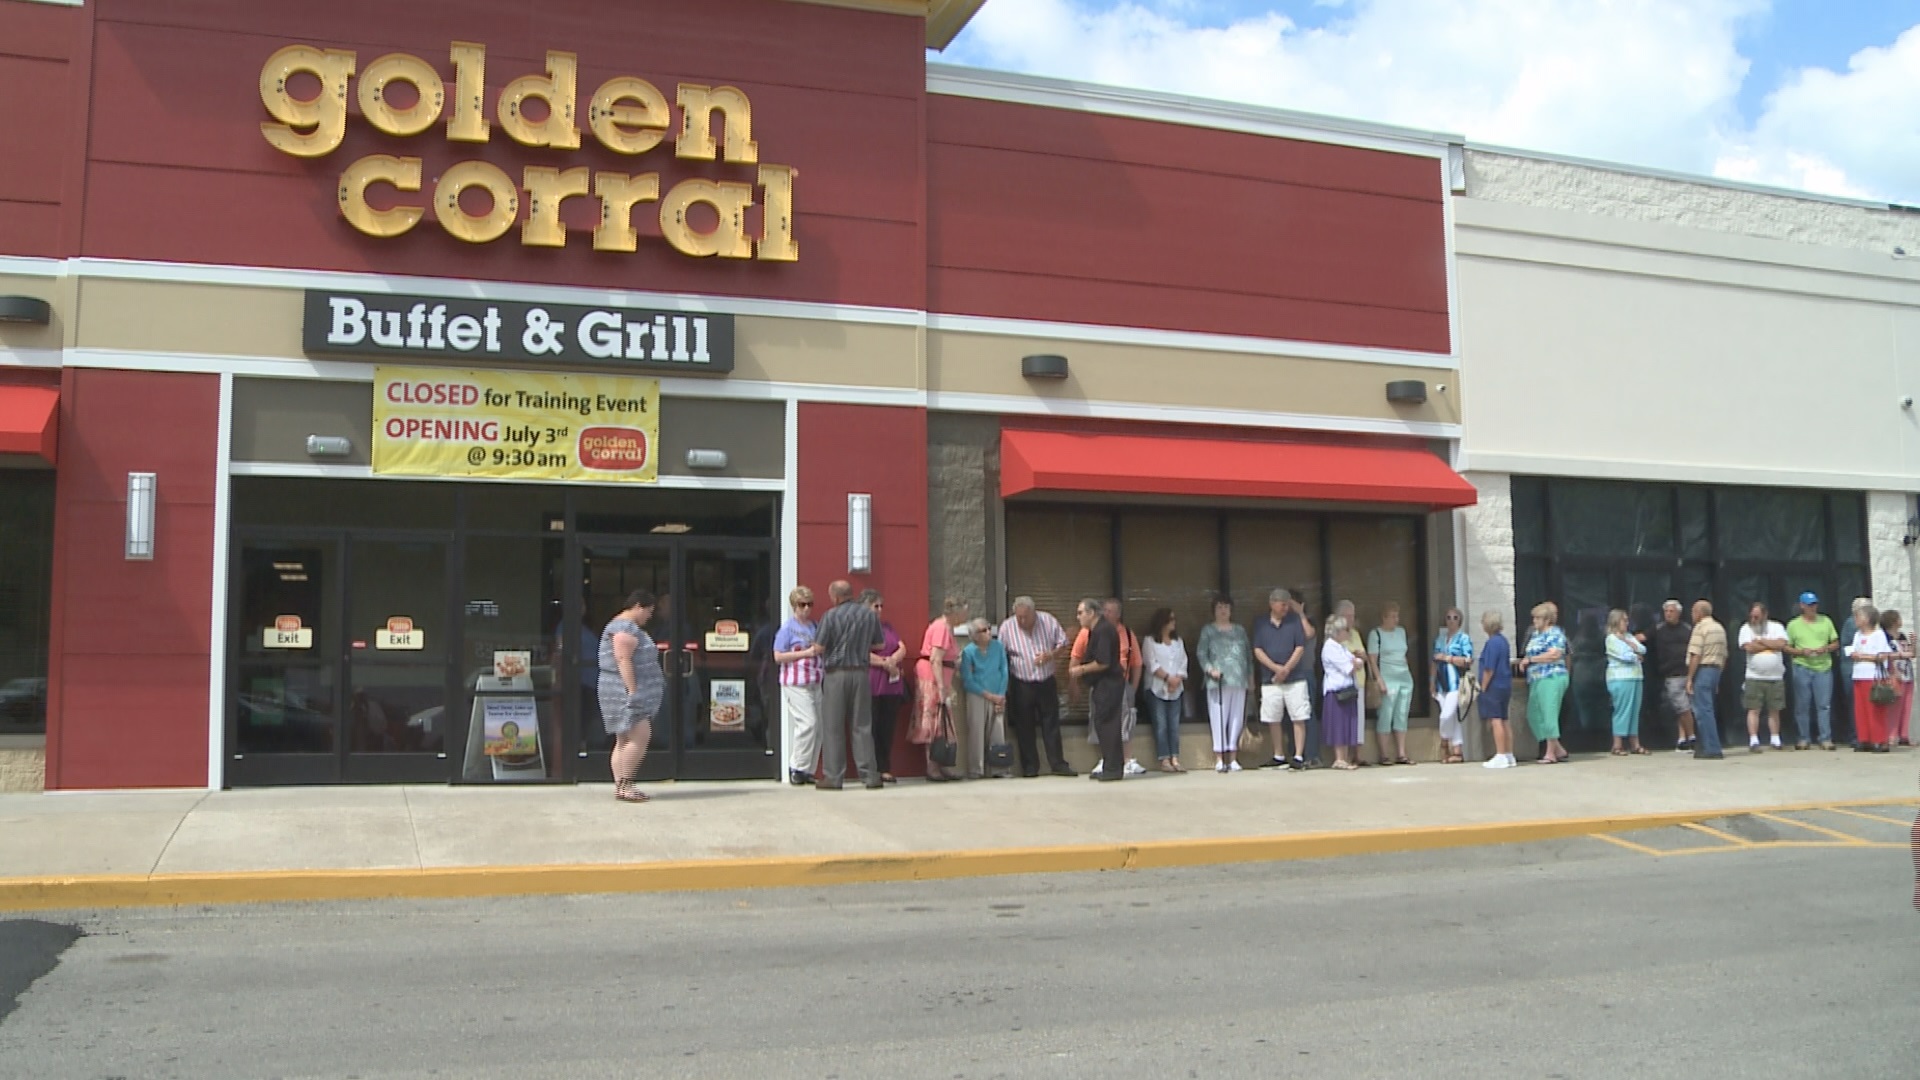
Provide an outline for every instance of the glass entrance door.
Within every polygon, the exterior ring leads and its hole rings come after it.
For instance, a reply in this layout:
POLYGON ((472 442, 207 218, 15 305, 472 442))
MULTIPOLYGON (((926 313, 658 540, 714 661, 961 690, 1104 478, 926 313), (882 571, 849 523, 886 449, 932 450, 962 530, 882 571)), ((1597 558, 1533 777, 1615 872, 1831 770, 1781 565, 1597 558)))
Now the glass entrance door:
MULTIPOLYGON (((683 537, 643 538, 586 536, 578 543, 584 624, 596 631, 623 608, 635 589, 647 589, 659 599, 647 632, 654 639, 666 681, 666 694, 656 719, 642 779, 726 779, 774 777, 778 746, 777 701, 765 685, 764 671, 776 625, 772 620, 772 545, 751 541, 706 541, 683 537)), ((586 633, 573 657, 574 681, 579 687, 576 780, 599 782, 610 780, 611 737, 605 733, 593 684, 598 679, 597 631, 589 648, 586 633)))
POLYGON ((331 533, 243 535, 238 538, 232 571, 238 597, 230 624, 228 780, 233 785, 446 780, 450 656, 455 643, 449 609, 450 581, 449 546, 444 537, 354 536, 331 533))

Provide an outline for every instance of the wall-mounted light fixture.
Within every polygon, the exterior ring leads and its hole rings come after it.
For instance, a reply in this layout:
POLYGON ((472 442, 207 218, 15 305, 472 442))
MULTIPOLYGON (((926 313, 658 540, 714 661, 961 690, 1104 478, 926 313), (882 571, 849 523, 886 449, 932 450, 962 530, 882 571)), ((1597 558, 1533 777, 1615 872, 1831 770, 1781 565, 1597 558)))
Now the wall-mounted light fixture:
POLYGON ((156 473, 128 473, 127 490, 127 511, 125 545, 125 559, 130 560, 152 561, 155 551, 156 492, 156 473))
POLYGON ((1069 376, 1069 361, 1064 355, 1044 354, 1023 356, 1021 363, 1023 377, 1034 379, 1049 379, 1062 380, 1069 376))
POLYGON ((850 573, 861 574, 870 573, 872 568, 872 519, 871 494, 849 493, 848 498, 848 568, 850 573))
POLYGON ((0 323, 16 323, 45 326, 50 323, 52 315, 50 302, 38 298, 15 295, 0 296, 0 323))
POLYGON ((1427 400, 1427 385, 1421 380, 1396 380, 1386 383, 1386 398, 1391 404, 1424 405, 1427 400))
POLYGON ((348 437, 311 434, 306 437, 305 447, 307 455, 315 457, 349 457, 352 452, 352 443, 348 437))
POLYGON ((685 464, 689 469, 710 470, 723 470, 729 465, 729 457, 726 451, 719 449, 693 448, 686 451, 685 464))

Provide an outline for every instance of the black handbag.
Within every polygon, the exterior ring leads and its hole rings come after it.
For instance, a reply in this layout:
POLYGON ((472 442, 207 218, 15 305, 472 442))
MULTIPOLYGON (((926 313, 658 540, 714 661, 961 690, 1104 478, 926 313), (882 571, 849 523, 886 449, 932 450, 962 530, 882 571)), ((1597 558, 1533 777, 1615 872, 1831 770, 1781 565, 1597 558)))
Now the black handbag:
POLYGON ((958 760, 958 747, 954 738, 950 715, 947 707, 943 704, 940 709, 941 729, 929 745, 929 757, 935 764, 945 768, 954 768, 958 760))
POLYGON ((1004 712, 995 711, 990 729, 989 742, 985 750, 984 761, 986 767, 992 769, 1010 769, 1013 763, 1013 750, 1006 740, 1004 712))
POLYGON ((1334 699, 1341 704, 1350 704, 1357 699, 1359 692, 1357 687, 1352 685, 1334 690, 1334 699))

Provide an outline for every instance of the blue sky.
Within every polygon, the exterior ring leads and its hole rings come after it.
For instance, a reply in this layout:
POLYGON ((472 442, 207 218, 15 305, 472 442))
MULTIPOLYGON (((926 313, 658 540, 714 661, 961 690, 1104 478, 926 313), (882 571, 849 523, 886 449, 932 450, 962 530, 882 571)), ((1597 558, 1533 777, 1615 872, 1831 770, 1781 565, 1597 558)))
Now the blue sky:
POLYGON ((1613 160, 1836 194, 1920 204, 1920 0, 990 0, 940 61, 1239 100, 1462 134, 1473 141, 1613 160))

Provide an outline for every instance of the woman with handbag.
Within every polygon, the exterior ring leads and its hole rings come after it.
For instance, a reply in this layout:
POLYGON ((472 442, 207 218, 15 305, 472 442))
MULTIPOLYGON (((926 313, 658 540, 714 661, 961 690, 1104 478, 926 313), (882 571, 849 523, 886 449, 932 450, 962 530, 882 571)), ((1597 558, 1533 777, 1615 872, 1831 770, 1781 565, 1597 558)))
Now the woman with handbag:
POLYGON ((969 617, 967 604, 953 597, 947 597, 941 613, 931 620, 924 634, 916 668, 918 695, 918 710, 910 741, 927 746, 926 777, 931 782, 943 782, 961 778, 952 768, 957 762, 957 739, 952 711, 953 707, 954 672, 959 659, 952 625, 969 617))
POLYGON ((1347 645, 1349 626, 1344 616, 1336 614, 1329 618, 1321 649, 1321 660, 1324 671, 1323 690, 1323 742, 1334 748, 1335 760, 1332 768, 1341 771, 1357 770, 1356 759, 1361 745, 1360 692, 1356 677, 1364 662, 1347 645))
POLYGON ((1406 751, 1406 736, 1412 700, 1417 686, 1407 658, 1409 647, 1407 632, 1400 622, 1400 604, 1390 602, 1383 607, 1380 625, 1368 633, 1367 662, 1381 695, 1377 714, 1376 731, 1380 763, 1408 766, 1414 764, 1406 751))
POLYGON ((1445 624, 1437 635, 1434 656, 1433 696, 1440 706, 1439 727, 1444 763, 1452 764, 1465 762, 1464 718, 1471 693, 1471 683, 1465 676, 1473 661, 1472 639, 1464 629, 1463 613, 1457 608, 1449 608, 1445 615, 1445 624))
MULTIPOLYGON (((957 671, 960 686, 965 695, 967 723, 962 765, 967 779, 979 779, 989 774, 986 763, 986 750, 990 730, 1004 710, 1009 682, 1009 662, 1005 646, 994 637, 992 627, 985 618, 975 618, 969 626, 970 641, 963 649, 957 671)), ((990 773, 997 778, 1008 775, 1002 767, 990 773)), ((1004 735, 998 735, 998 741, 1004 742, 1004 735)))
POLYGON ((1245 729, 1245 709, 1252 668, 1251 652, 1247 630, 1233 622, 1233 605, 1229 596, 1219 595, 1213 603, 1213 621, 1202 629, 1197 646, 1197 659, 1204 673, 1216 772, 1223 773, 1243 771, 1236 757, 1245 729))
POLYGON ((1901 614, 1896 611, 1888 611, 1881 614, 1880 625, 1894 653, 1890 666, 1897 698, 1892 708, 1888 732, 1889 741, 1903 747, 1911 745, 1910 736, 1915 684, 1915 651, 1913 633, 1904 629, 1901 614))
POLYGON ((1888 667, 1896 655, 1887 635, 1879 626, 1880 613, 1870 602, 1858 607, 1854 613, 1855 631, 1853 642, 1843 649, 1852 662, 1856 752, 1891 753, 1888 731, 1891 709, 1899 698, 1888 667))

